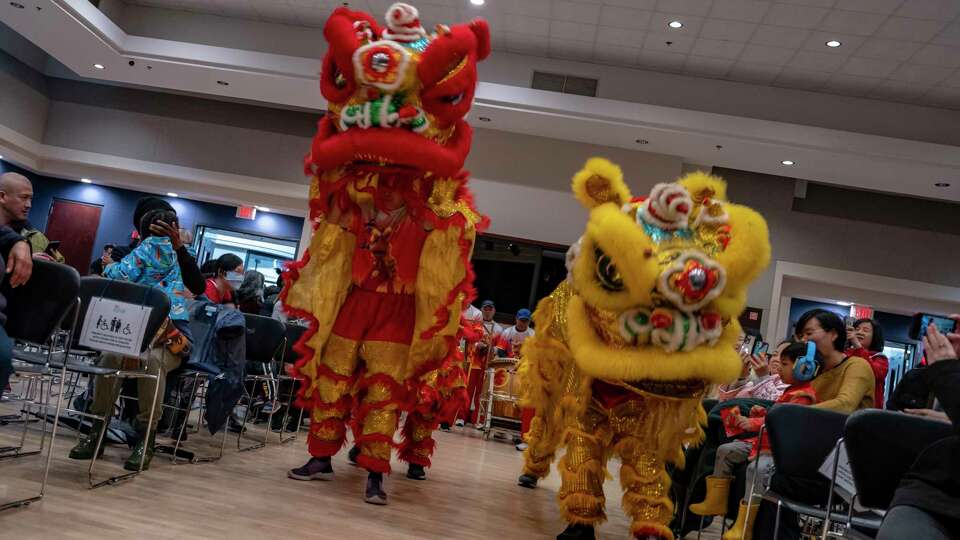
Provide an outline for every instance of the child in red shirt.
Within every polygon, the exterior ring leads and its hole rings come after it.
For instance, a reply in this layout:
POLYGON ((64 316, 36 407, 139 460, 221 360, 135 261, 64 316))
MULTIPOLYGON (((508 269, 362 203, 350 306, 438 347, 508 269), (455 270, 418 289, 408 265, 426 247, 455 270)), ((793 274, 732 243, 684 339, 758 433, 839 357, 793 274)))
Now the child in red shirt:
MULTIPOLYGON (((690 510, 697 515, 723 515, 727 511, 729 491, 733 477, 732 472, 736 466, 748 462, 746 472, 746 490, 735 525, 722 536, 723 540, 749 540, 752 536, 752 527, 759 505, 759 493, 755 494, 754 501, 750 501, 750 487, 755 480, 754 475, 759 473, 761 484, 765 486, 773 472, 773 461, 768 437, 765 432, 762 441, 758 437, 736 440, 718 447, 713 475, 707 478, 707 492, 704 502, 690 505, 690 510)), ((789 403, 803 405, 814 405, 817 400, 815 392, 810 383, 820 369, 821 361, 813 343, 793 343, 781 353, 780 377, 782 381, 790 385, 775 403, 789 403)), ((724 418, 729 428, 739 432, 757 432, 764 425, 767 409, 756 405, 747 417, 741 415, 735 407, 733 413, 724 418)))

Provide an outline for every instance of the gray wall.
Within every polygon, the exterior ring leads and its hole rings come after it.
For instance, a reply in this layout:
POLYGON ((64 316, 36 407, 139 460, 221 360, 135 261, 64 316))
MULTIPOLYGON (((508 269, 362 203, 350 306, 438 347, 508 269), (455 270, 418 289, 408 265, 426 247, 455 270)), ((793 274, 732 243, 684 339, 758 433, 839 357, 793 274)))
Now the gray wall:
MULTIPOLYGON (((862 193, 860 198, 837 198, 832 213, 848 217, 838 217, 793 211, 794 181, 787 178, 727 169, 715 168, 713 173, 725 178, 729 184, 729 196, 733 201, 749 205, 761 212, 768 222, 773 250, 773 262, 779 260, 951 286, 960 287, 960 236, 949 233, 867 222, 857 217, 877 211, 870 200, 873 194, 862 193)), ((773 263, 749 291, 749 305, 769 311, 774 277, 773 263)), ((917 200, 899 196, 901 212, 908 215, 915 210, 917 200)), ((960 216, 960 205, 953 205, 952 211, 960 216)))
POLYGON ((0 50, 0 124, 12 129, 35 140, 42 140, 48 115, 49 101, 46 96, 47 84, 44 77, 16 58, 0 50))

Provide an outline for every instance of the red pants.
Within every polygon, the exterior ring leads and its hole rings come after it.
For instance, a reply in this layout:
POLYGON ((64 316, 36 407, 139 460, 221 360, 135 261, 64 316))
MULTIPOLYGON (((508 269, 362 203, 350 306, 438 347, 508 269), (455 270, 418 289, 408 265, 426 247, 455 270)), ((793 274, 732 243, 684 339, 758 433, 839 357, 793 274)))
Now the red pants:
POLYGON ((532 420, 535 416, 535 408, 521 408, 521 436, 525 435, 529 431, 532 420))
POLYGON ((485 369, 470 369, 467 384, 467 390, 468 402, 466 410, 461 410, 457 418, 472 424, 476 424, 481 402, 484 397, 484 389, 482 385, 485 369))

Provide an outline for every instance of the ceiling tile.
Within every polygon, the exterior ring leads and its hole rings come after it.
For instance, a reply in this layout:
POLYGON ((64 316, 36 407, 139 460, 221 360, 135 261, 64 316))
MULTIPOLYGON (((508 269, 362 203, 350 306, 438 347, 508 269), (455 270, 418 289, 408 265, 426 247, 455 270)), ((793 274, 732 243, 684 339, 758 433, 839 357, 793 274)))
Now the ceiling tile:
POLYGON ((923 19, 942 20, 951 20, 960 14, 960 3, 955 0, 910 0, 903 3, 896 13, 897 16, 923 19))
POLYGON ((888 59, 900 61, 905 61, 910 58, 913 54, 923 46, 921 43, 900 41, 878 38, 869 38, 855 51, 855 55, 873 58, 888 59))
POLYGON ((744 49, 740 57, 741 61, 749 63, 757 63, 782 65, 788 62, 795 53, 795 49, 791 49, 753 44, 748 44, 744 49))
POLYGON ((597 26, 592 24, 586 24, 574 22, 552 20, 550 23, 550 34, 551 40, 570 40, 577 41, 594 42, 596 38, 597 26))
POLYGON ((838 0, 835 9, 884 14, 888 15, 894 12, 905 0, 838 0))
POLYGON ((761 25, 756 30, 751 39, 752 43, 790 48, 800 48, 810 34, 810 30, 777 26, 761 25))
POLYGON ((558 0, 553 3, 552 15, 554 19, 583 23, 595 24, 599 19, 600 9, 595 5, 572 2, 570 1, 558 0))
POLYGON ((928 91, 930 87, 926 86, 920 86, 899 81, 891 81, 887 80, 866 94, 869 97, 887 100, 909 102, 915 100, 928 91))
POLYGON ((696 40, 693 48, 691 54, 708 57, 732 59, 737 59, 745 44, 741 42, 705 39, 701 38, 696 40))
POLYGON ((727 78, 734 80, 762 84, 768 84, 774 81, 778 76, 782 68, 779 66, 772 66, 764 64, 752 64, 741 62, 737 62, 729 71, 727 78))
POLYGON ((549 42, 549 53, 550 57, 587 62, 593 59, 593 43, 584 43, 567 40, 561 40, 551 39, 549 42))
POLYGON ((710 13, 710 17, 714 18, 752 22, 760 22, 763 18, 770 6, 770 2, 762 0, 714 0, 713 8, 710 13))
POLYGON ((648 33, 644 41, 643 50, 685 54, 689 53, 694 43, 694 37, 670 34, 656 33, 648 33))
POLYGON ((705 16, 709 13, 711 6, 713 0, 659 0, 657 10, 688 15, 705 16))
POLYGON ((506 18, 506 31, 516 33, 526 33, 533 36, 545 37, 549 35, 549 20, 541 18, 530 17, 521 15, 512 15, 506 18))
POLYGON ((526 33, 519 33, 505 32, 504 35, 508 51, 522 54, 526 54, 536 56, 547 56, 548 48, 546 39, 530 35, 526 33))
POLYGON ((960 88, 939 86, 932 89, 919 99, 921 103, 932 106, 956 109, 960 108, 960 88))
POLYGON ((735 41, 744 42, 748 41, 758 24, 740 21, 713 19, 707 19, 703 24, 698 37, 709 39, 735 41))
POLYGON ((960 46, 960 21, 957 21, 943 29, 938 36, 934 38, 933 43, 952 46, 960 46))
POLYGON ((774 0, 781 3, 808 6, 822 7, 829 8, 835 4, 836 0, 774 0))
POLYGON ((704 19, 701 17, 664 12, 654 12, 650 19, 648 30, 656 32, 663 32, 673 34, 680 34, 690 36, 697 36, 701 29, 704 19), (670 28, 668 23, 678 20, 683 23, 683 27, 679 29, 670 28))
POLYGON ((938 66, 911 64, 905 64, 891 74, 890 79, 913 83, 931 85, 939 83, 950 76, 954 70, 949 68, 938 66))
POLYGON ((935 45, 926 45, 910 58, 911 63, 936 65, 954 68, 960 67, 960 48, 935 45))
POLYGON ((678 72, 682 71, 687 56, 683 54, 643 50, 640 54, 638 61, 638 65, 643 68, 659 71, 678 72))
POLYGON ((864 36, 869 36, 875 33, 877 29, 881 26, 886 19, 886 15, 860 12, 835 10, 830 12, 817 29, 827 32, 836 32, 864 36))
POLYGON ((789 65, 796 68, 809 70, 833 72, 840 68, 846 62, 846 58, 842 56, 803 50, 798 52, 790 62, 789 65))
POLYGON ((550 0, 525 0, 516 2, 503 2, 506 13, 524 15, 533 17, 548 18, 551 16, 551 4, 550 0))
POLYGON ((594 52, 594 61, 599 63, 622 66, 636 66, 641 50, 637 48, 598 43, 595 47, 594 52))
POLYGON ((843 56, 847 56, 851 55, 865 42, 867 38, 860 36, 815 31, 811 33, 807 40, 803 44, 802 48, 811 51, 843 56), (827 47, 825 43, 832 40, 837 40, 841 42, 841 47, 827 47))
POLYGON ((684 69, 684 73, 692 75, 711 77, 724 77, 734 62, 728 59, 703 57, 690 55, 687 59, 684 69))
POLYGON ((942 84, 953 87, 960 87, 960 70, 959 70, 945 80, 944 80, 942 84))
POLYGON ((830 73, 818 71, 813 71, 790 68, 784 69, 778 77, 773 83, 775 86, 786 87, 804 90, 816 90, 822 87, 830 77, 830 73))
POLYGON ((597 29, 596 43, 639 48, 642 47, 645 36, 645 32, 628 29, 602 26, 597 29))
POLYGON ((813 7, 790 4, 778 4, 771 5, 764 19, 764 24, 801 28, 816 28, 830 10, 825 8, 813 7))
POLYGON ((647 28, 652 12, 614 6, 605 6, 601 9, 600 20, 600 26, 607 26, 644 30, 647 28))
POLYGON ((863 77, 886 78, 900 66, 899 62, 892 60, 858 57, 853 57, 848 60, 839 71, 841 73, 848 75, 863 77))
POLYGON ((877 31, 876 36, 881 37, 911 41, 926 42, 930 40, 940 32, 946 25, 944 21, 914 19, 898 17, 890 17, 877 31))
POLYGON ((884 80, 877 78, 862 77, 840 74, 836 74, 824 85, 823 90, 825 91, 854 96, 862 96, 877 87, 884 80))
POLYGON ((642 10, 648 10, 652 11, 656 8, 657 0, 602 0, 602 4, 606 5, 632 8, 642 10))

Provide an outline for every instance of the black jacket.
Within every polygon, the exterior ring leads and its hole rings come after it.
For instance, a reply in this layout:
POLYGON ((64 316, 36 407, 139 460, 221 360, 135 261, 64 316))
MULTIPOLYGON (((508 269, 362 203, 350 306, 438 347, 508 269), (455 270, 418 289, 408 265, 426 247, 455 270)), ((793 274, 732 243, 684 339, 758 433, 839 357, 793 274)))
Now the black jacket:
POLYGON ((943 360, 923 369, 920 377, 935 396, 952 422, 954 435, 933 443, 922 452, 902 481, 894 496, 891 506, 906 505, 916 507, 941 516, 960 520, 960 360, 943 360))
MULTIPOLYGON (((0 267, 5 271, 6 265, 6 260, 8 259, 10 251, 16 243, 24 241, 24 238, 10 227, 5 225, 0 227, 0 267)), ((0 325, 6 324, 6 299, 0 293, 0 325)), ((7 276, 0 276, 0 281, 7 276)))

